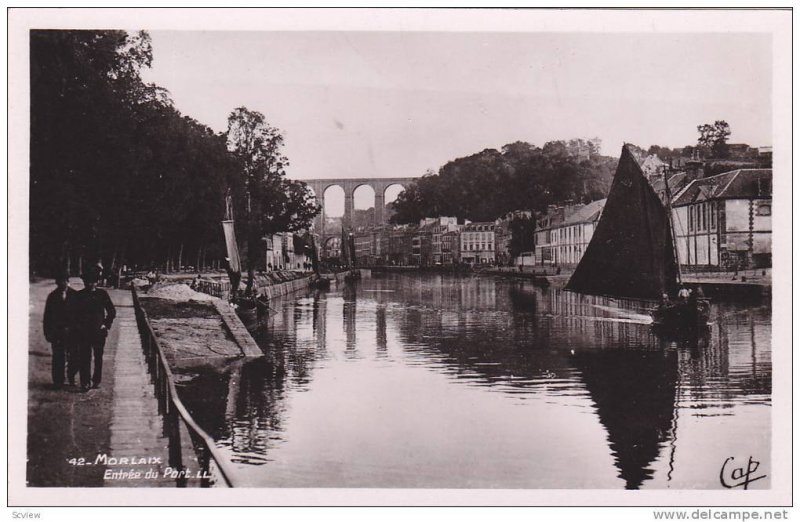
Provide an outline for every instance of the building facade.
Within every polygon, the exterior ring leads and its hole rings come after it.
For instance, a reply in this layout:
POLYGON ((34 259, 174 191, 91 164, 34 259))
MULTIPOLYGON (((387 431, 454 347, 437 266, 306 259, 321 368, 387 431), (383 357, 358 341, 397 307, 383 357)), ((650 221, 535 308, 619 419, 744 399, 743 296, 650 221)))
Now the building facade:
POLYGON ((452 244, 445 245, 442 237, 449 232, 458 232, 459 229, 456 217, 439 217, 437 218, 428 218, 420 224, 420 228, 427 228, 430 230, 431 252, 431 263, 435 265, 452 264, 452 244))
POLYGON ((351 233, 352 235, 354 248, 355 264, 359 266, 369 266, 374 264, 373 253, 373 234, 370 230, 360 229, 351 233))
POLYGON ((413 238, 416 232, 416 227, 411 225, 397 225, 388 230, 388 264, 395 266, 406 266, 411 264, 411 258, 413 238))
POLYGON ((441 263, 444 265, 451 265, 460 263, 460 230, 456 229, 452 230, 448 230, 441 235, 441 263))
POLYGON ((574 205, 566 207, 552 208, 537 224, 534 258, 537 265, 561 266, 574 266, 578 264, 590 241, 602 214, 606 199, 601 199, 585 205, 574 205))
POLYGON ((495 222, 477 222, 465 224, 461 230, 460 241, 460 254, 461 262, 471 264, 492 264, 496 261, 495 252, 495 222))
POLYGON ((673 199, 674 236, 680 265, 692 268, 716 268, 727 270, 767 267, 771 266, 772 198, 772 169, 740 169, 693 181, 673 199))

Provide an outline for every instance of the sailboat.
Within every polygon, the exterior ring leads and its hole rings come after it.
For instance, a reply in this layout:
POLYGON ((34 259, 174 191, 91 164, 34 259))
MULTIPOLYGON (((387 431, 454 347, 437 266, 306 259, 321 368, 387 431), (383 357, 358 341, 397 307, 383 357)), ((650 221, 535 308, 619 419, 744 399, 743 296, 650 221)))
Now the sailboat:
POLYGON ((316 243, 316 239, 313 233, 309 233, 309 237, 311 241, 312 267, 314 274, 310 282, 310 287, 321 290, 326 290, 330 288, 331 282, 331 278, 323 276, 320 272, 318 251, 316 243))
POLYGON ((226 258, 226 268, 231 284, 231 292, 230 290, 231 302, 235 299, 241 279, 241 263, 235 233, 232 205, 232 198, 229 192, 225 197, 226 210, 222 225, 226 248, 227 257, 226 258))
POLYGON ((343 279, 347 282, 352 282, 361 279, 361 271, 355 268, 356 260, 356 254, 353 234, 348 232, 343 226, 342 229, 342 252, 345 264, 349 270, 343 279))
POLYGON ((669 186, 667 185, 667 204, 663 204, 645 177, 638 162, 628 147, 624 144, 617 168, 601 218, 586 250, 565 289, 584 294, 644 299, 661 300, 661 304, 651 310, 654 325, 674 329, 689 328, 693 330, 706 325, 710 309, 707 300, 678 298, 678 291, 683 285, 672 230, 669 186))
POLYGON ((258 299, 239 295, 238 291, 241 280, 241 262, 235 232, 233 216, 232 201, 230 194, 226 195, 226 212, 222 224, 226 247, 227 256, 226 259, 227 264, 226 268, 228 273, 231 284, 230 299, 231 303, 235 305, 237 314, 246 323, 250 323, 257 320, 259 310, 262 306, 258 299))

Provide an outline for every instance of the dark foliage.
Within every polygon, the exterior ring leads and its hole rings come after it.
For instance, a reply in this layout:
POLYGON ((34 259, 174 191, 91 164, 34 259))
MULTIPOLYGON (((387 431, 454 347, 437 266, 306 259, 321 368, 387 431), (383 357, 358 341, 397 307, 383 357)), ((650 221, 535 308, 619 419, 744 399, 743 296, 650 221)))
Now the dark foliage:
POLYGON ((502 150, 488 149, 474 155, 454 160, 443 166, 437 174, 430 172, 405 190, 393 204, 392 223, 411 223, 428 216, 453 216, 474 221, 488 221, 514 210, 527 210, 544 211, 548 205, 566 201, 587 202, 604 197, 610 184, 616 159, 600 156, 595 144, 581 140, 547 142, 542 148, 523 142, 517 142, 505 145, 502 150))
MULTIPOLYGON (((66 265, 75 274, 84 264, 102 260, 105 266, 125 264, 144 268, 210 264, 225 254, 220 225, 225 209, 225 195, 230 188, 240 205, 246 192, 245 166, 239 156, 228 151, 226 137, 177 112, 165 90, 142 80, 139 72, 152 63, 152 50, 148 33, 129 34, 123 31, 34 31, 30 32, 31 93, 30 176, 30 268, 36 273, 50 273, 66 265)), ((281 206, 303 190, 280 178, 260 193, 281 206)))
POLYGON ((535 223, 535 218, 519 217, 512 220, 509 225, 509 229, 511 233, 511 238, 509 248, 510 254, 513 258, 524 252, 529 252, 533 251, 535 247, 534 242, 535 223))

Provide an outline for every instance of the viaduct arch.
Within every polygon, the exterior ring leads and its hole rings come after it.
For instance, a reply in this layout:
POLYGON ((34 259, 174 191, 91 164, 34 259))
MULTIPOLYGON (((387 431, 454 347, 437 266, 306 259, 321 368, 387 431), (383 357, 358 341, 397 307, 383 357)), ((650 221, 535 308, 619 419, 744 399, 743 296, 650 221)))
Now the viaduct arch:
MULTIPOLYGON (((421 178, 415 177, 398 177, 396 178, 336 178, 299 180, 306 183, 313 191, 318 203, 324 203, 324 195, 326 190, 334 185, 342 188, 345 196, 343 222, 345 226, 351 226, 354 210, 354 191, 361 186, 368 186, 372 188, 374 193, 375 225, 385 224, 384 210, 385 206, 385 190, 392 185, 399 185, 404 188, 421 178)), ((314 228, 319 231, 323 231, 324 211, 314 220, 314 228)))

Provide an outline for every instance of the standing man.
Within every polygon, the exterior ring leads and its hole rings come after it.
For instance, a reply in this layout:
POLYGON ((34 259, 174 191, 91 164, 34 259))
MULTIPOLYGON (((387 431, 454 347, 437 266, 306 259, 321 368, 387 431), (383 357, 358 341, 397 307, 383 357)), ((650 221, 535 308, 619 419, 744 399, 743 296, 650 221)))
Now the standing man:
POLYGON ((115 308, 107 292, 97 287, 97 274, 93 271, 89 271, 82 276, 85 288, 75 294, 71 308, 74 328, 76 348, 78 356, 81 387, 81 391, 86 392, 91 388, 98 388, 102 379, 103 354, 105 341, 116 314, 115 308), (94 356, 94 372, 91 373, 91 361, 94 356))
POLYGON ((68 354, 70 359, 69 378, 70 384, 74 384, 75 371, 77 367, 72 348, 73 340, 70 335, 70 307, 76 293, 69 285, 69 275, 64 272, 58 274, 55 279, 57 288, 50 293, 47 298, 44 312, 43 323, 44 334, 47 341, 51 343, 52 351, 52 379, 54 388, 59 389, 64 385, 65 365, 68 354))

